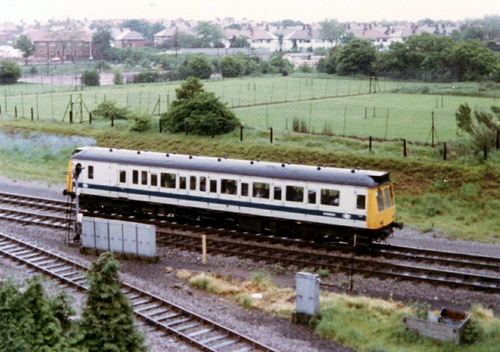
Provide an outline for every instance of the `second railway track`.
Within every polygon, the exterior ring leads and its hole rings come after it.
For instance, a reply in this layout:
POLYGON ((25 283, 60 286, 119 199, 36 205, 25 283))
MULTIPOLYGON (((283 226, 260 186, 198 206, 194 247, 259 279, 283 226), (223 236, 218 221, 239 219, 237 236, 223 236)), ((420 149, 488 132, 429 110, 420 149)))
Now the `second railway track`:
MULTIPOLYGON (((260 260, 292 264, 304 267, 310 266, 327 268, 331 271, 340 271, 368 276, 409 280, 495 293, 500 293, 500 258, 488 257, 469 254, 381 244, 374 244, 371 249, 360 255, 354 256, 349 247, 330 244, 325 244, 254 235, 237 236, 254 239, 238 241, 223 239, 236 234, 230 231, 199 228, 187 225, 180 228, 187 228, 187 233, 177 231, 159 230, 164 241, 192 250, 202 248, 199 236, 188 231, 207 231, 224 236, 210 236, 209 241, 210 251, 260 260), (290 248, 282 248, 284 244, 290 248), (268 244, 259 243, 263 241, 268 244)), ((0 219, 11 220, 69 229, 72 229, 72 220, 68 218, 69 207, 62 201, 8 194, 0 194, 0 203, 11 205, 4 209, 0 208, 0 219), (40 209, 40 215, 30 209, 40 209), (12 209, 13 205, 24 209, 12 209)), ((164 226, 164 222, 159 222, 159 227, 164 226)), ((166 225, 175 228, 176 224, 166 225)))

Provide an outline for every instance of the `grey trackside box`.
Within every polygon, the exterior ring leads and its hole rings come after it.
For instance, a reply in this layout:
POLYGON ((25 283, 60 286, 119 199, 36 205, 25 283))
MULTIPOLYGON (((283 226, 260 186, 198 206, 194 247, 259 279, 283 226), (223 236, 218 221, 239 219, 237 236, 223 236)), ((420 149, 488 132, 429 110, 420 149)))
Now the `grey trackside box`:
POLYGON ((156 226, 124 221, 84 217, 82 220, 82 243, 83 247, 112 252, 132 254, 141 256, 152 257, 156 255, 156 226))
POLYGON ((319 302, 320 282, 319 275, 305 272, 298 272, 296 275, 296 312, 313 316, 319 313, 319 302))

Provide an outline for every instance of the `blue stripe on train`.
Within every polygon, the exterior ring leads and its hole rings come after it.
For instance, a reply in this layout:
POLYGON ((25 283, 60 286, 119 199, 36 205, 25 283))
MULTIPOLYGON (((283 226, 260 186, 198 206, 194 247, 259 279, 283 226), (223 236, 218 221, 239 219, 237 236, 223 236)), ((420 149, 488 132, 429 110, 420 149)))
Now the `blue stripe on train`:
POLYGON ((236 200, 214 198, 208 197, 187 195, 136 189, 126 189, 118 187, 89 184, 84 185, 80 182, 78 187, 83 188, 92 189, 109 192, 124 193, 144 196, 183 200, 206 203, 219 204, 251 208, 262 210, 286 212, 291 213, 297 213, 316 216, 322 216, 332 218, 347 219, 359 221, 366 221, 366 216, 362 215, 328 211, 290 207, 270 204, 254 203, 236 200))

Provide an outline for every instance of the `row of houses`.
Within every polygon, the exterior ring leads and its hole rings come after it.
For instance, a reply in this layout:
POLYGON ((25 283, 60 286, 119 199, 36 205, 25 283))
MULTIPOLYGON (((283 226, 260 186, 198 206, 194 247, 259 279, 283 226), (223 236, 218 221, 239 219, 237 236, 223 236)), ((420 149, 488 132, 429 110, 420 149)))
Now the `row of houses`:
MULTIPOLYGON (((240 37, 246 38, 252 50, 264 50, 269 52, 297 50, 305 52, 320 48, 328 48, 337 44, 322 39, 320 33, 322 28, 318 25, 306 25, 295 27, 273 27, 266 23, 249 22, 236 26, 242 29, 228 28, 223 29, 225 37, 220 47, 229 48, 232 41, 240 37)), ((24 32, 37 48, 34 57, 34 61, 68 61, 87 60, 96 57, 95 49, 92 48, 92 31, 84 31, 84 26, 75 40, 65 42, 52 33, 47 32, 41 25, 37 28, 31 29, 24 32)), ((346 32, 350 32, 357 38, 368 39, 381 49, 387 48, 392 42, 402 42, 412 35, 426 32, 438 35, 449 35, 459 26, 453 25, 434 25, 418 26, 413 24, 385 25, 373 23, 374 24, 346 24, 346 32)), ((195 35, 196 22, 181 21, 168 22, 169 27, 155 34, 153 44, 158 47, 162 47, 167 43, 175 43, 175 38, 181 33, 195 35)), ((116 27, 113 33, 114 41, 113 45, 118 48, 141 48, 145 46, 145 40, 141 34, 129 29, 120 29, 116 27)), ((16 26, 5 24, 0 26, 0 42, 14 41, 16 36, 20 34, 16 26)))

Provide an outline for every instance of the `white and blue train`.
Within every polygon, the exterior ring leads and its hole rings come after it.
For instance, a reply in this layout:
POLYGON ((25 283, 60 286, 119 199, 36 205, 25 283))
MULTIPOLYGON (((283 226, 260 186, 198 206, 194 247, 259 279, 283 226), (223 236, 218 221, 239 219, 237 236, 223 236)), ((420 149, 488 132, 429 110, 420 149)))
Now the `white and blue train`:
POLYGON ((395 201, 392 183, 387 172, 299 165, 164 153, 92 147, 83 147, 76 150, 69 162, 66 194, 74 196, 78 192, 79 208, 91 211, 97 210, 127 214, 140 214, 149 213, 168 216, 173 215, 198 220, 209 220, 225 227, 247 231, 313 239, 324 238, 339 238, 351 241, 355 233, 359 241, 368 242, 382 240, 390 235, 395 227, 401 227, 395 220, 395 201))

